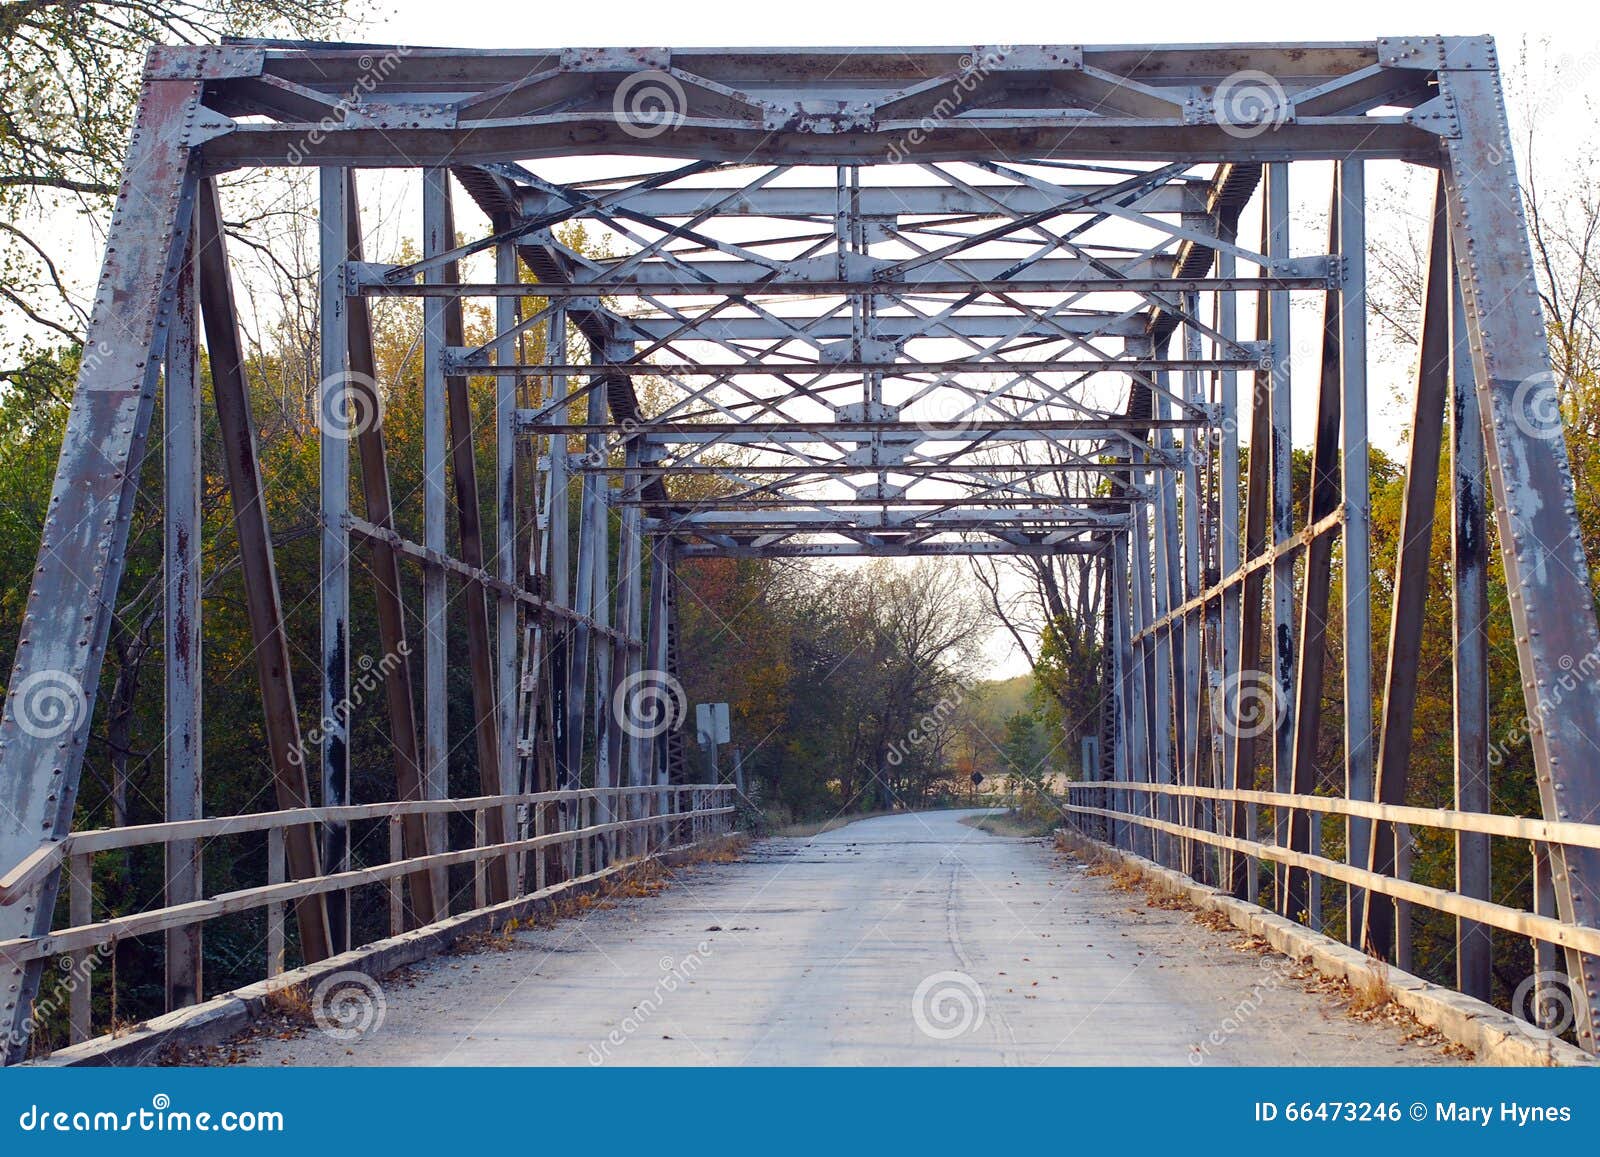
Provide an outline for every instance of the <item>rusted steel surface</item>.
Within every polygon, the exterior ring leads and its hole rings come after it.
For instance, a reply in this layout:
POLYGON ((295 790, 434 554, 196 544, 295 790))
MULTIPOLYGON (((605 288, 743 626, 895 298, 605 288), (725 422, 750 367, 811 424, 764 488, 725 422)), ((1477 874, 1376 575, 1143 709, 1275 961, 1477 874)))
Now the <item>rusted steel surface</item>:
MULTIPOLYGON (((200 270, 200 298, 227 479, 229 486, 264 716, 266 739, 278 806, 285 809, 308 807, 311 801, 306 771, 307 751, 301 732, 255 435, 249 404, 249 384, 239 334, 219 198, 214 181, 203 181, 198 196, 196 241, 200 270)), ((334 951, 324 894, 300 898, 295 905, 302 954, 307 963, 327 958, 334 951)), ((287 865, 293 879, 306 880, 322 876, 321 859, 313 828, 309 824, 286 831, 287 865)))
MULTIPOLYGON (((1592 664, 1600 653, 1600 636, 1589 586, 1589 569, 1576 520, 1573 484, 1528 238, 1492 40, 1483 38, 1458 50, 1456 67, 1441 71, 1441 87, 1455 107, 1462 134, 1445 139, 1445 173, 1454 261, 1464 301, 1494 503, 1542 805, 1547 818, 1593 822, 1600 817, 1600 768, 1594 757, 1595 736, 1600 735, 1600 681, 1573 677, 1573 668, 1592 664)), ((1560 919, 1589 927, 1600 925, 1600 854, 1580 849, 1551 849, 1560 919)), ((1567 951, 1578 1042, 1588 1053, 1597 1051, 1597 1010, 1600 1006, 1600 956, 1567 951)))
MULTIPOLYGON (((383 538, 368 539, 380 641, 384 656, 402 656, 404 661, 385 664, 384 685, 398 801, 424 799, 413 686, 399 565, 395 548, 383 538)), ((367 520, 390 531, 395 529, 382 406, 377 385, 369 302, 360 296, 349 298, 346 319, 352 405, 372 418, 358 426, 357 447, 362 490, 367 520)), ((423 872, 409 875, 407 896, 413 927, 432 923, 448 910, 443 872, 423 872)), ((358 197, 354 172, 347 170, 346 260, 361 261, 363 249, 358 197)), ((402 822, 403 854, 410 859, 432 854, 428 825, 421 815, 406 815, 402 822)))
MULTIPOLYGON (((0 865, 15 865, 44 838, 66 834, 71 822, 136 494, 171 308, 170 290, 178 274, 194 204, 190 152, 201 87, 193 79, 148 82, 133 127, 108 240, 108 250, 87 330, 77 385, 67 422, 0 729, 0 865)), ((0 964, 0 1022, 6 1030, 5 1058, 17 1059, 25 1047, 27 1018, 38 982, 38 967, 0 964)), ((50 873, 23 902, 0 908, 0 939, 46 932, 54 913, 60 873, 50 873)))

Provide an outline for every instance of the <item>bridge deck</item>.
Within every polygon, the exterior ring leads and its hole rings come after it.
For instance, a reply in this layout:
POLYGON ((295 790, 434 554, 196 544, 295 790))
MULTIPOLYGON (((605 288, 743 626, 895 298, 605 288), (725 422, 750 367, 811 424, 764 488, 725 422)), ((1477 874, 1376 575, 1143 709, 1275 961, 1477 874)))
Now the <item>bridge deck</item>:
POLYGON ((1310 992, 1289 976, 1283 957, 1238 950, 1239 934, 1198 926, 1187 912, 1158 909, 1059 857, 1040 841, 995 837, 958 822, 963 813, 923 813, 863 821, 811 839, 775 839, 759 844, 744 862, 695 869, 664 893, 521 934, 516 950, 437 959, 419 969, 409 986, 390 985, 382 1029, 349 1043, 313 1031, 300 1040, 264 1042, 253 1063, 396 1065, 633 1064, 1449 1064, 1439 1048, 1405 1043, 1398 1027, 1352 1021, 1332 998, 1310 992), (922 1021, 936 1033, 967 1029, 944 1040, 923 1030, 912 1010, 923 984, 922 1021), (941 971, 970 976, 981 996, 960 977, 923 981, 941 971))

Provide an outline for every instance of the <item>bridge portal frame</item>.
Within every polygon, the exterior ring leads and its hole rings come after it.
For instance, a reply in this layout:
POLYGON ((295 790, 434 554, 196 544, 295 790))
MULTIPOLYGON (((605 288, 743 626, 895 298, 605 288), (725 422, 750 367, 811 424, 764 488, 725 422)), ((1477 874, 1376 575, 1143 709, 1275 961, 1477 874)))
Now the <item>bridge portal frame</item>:
MULTIPOLYGON (((466 612, 480 798, 477 903, 496 903, 576 863, 543 855, 546 824, 590 832, 602 864, 640 817, 637 790, 681 776, 681 739, 628 732, 615 705, 647 673, 673 669, 675 558, 1080 554, 1099 560, 1113 596, 1103 795, 1070 810, 1110 818, 1113 838, 1253 897, 1264 881, 1281 911, 1310 916, 1324 875, 1349 885, 1347 937, 1392 955, 1399 862, 1435 477, 1447 424, 1451 444, 1458 814, 1489 812, 1486 611, 1488 481, 1511 603, 1557 911, 1542 931, 1565 948, 1580 1045, 1594 1053, 1600 846, 1586 835, 1600 808, 1600 685, 1568 676, 1600 647, 1518 189, 1492 41, 1446 37, 1331 44, 971 47, 963 49, 572 49, 560 53, 261 43, 157 49, 150 56, 0 732, 0 1002, 19 1057, 52 925, 78 788, 156 397, 165 391, 169 887, 169 1001, 200 998, 198 924, 171 912, 201 902, 199 757, 198 334, 203 325, 236 519, 278 808, 306 821, 278 825, 306 959, 343 947, 350 925, 331 878, 348 868, 349 588, 353 539, 371 548, 384 653, 408 655, 400 565, 423 567, 422 712, 405 661, 383 673, 396 776, 396 846, 412 923, 442 916, 448 750, 443 700, 450 581, 466 612), (338 419, 321 437, 320 807, 314 809, 264 500, 217 177, 242 167, 316 167, 321 172, 321 414, 338 419), (1417 406, 1380 720, 1373 720, 1365 347, 1365 162, 1385 158, 1438 169, 1417 406), (369 301, 395 295, 423 299, 425 444, 423 541, 398 532, 380 421, 348 429, 352 412, 377 415, 369 301), (1315 854, 1319 744, 1337 537, 1342 545, 1344 865, 1315 854), (355 174, 361 167, 423 170, 423 257, 403 266, 364 259, 355 174), (1297 526, 1290 472, 1291 293, 1325 295, 1309 511, 1297 526), (1327 254, 1296 258, 1289 248, 1289 168, 1306 160, 1336 165, 1327 254), (700 225, 741 215, 832 226, 832 242, 777 258, 700 225), (557 185, 517 162, 607 154, 685 162, 628 179, 557 185), (482 527, 467 378, 494 379, 493 534, 482 527), (631 255, 599 262, 564 247, 554 227, 587 218, 633 239, 631 255), (1077 215, 1156 230, 1160 243, 1127 250, 1081 243, 1060 221, 1077 215), (1073 377, 1126 376, 1122 411, 1089 405, 1073 377), (488 235, 459 240, 451 188, 463 187, 491 221, 488 235), (686 502, 665 484, 700 473, 745 487, 686 502), (875 165, 922 167, 935 181, 887 188, 860 179, 875 165), (492 299, 495 337, 469 346, 462 304, 492 299), (666 417, 640 405, 640 376, 678 383, 666 417), (1240 477, 1239 379, 1251 385, 1251 468, 1240 477), (999 261, 967 251, 1031 235, 1044 252, 999 261), (1240 244, 1239 213, 1260 186, 1261 243, 1240 244), (1261 732, 1237 723, 1252 680, 1271 717, 1261 732), (28 696, 52 689, 67 725, 39 726, 28 696), (772 458, 731 470, 704 455, 743 444, 772 458), (777 180, 795 166, 833 166, 833 188, 777 180), (1096 480, 1070 503, 1039 480, 1064 473, 1096 480), (1085 189, 1041 177, 1050 165, 1105 174, 1085 189), (786 315, 783 298, 838 298, 846 308, 786 315), (966 400, 957 414, 911 415, 939 390, 966 400), (753 165, 772 170, 735 188, 694 183, 753 165), (1240 294, 1257 296, 1256 339, 1238 338, 1240 294), (493 256, 493 281, 463 282, 461 269, 480 253, 493 256), (1137 308, 1089 310, 1081 299, 1132 294, 1137 308), (951 358, 908 350, 931 337, 970 351, 951 358), (542 364, 518 356, 535 326, 546 327, 542 364), (816 497, 815 487, 865 475, 850 497, 816 497), (950 172, 959 163, 1004 177, 990 189, 950 172), (586 752, 595 758, 595 795, 577 788, 586 752), (366 516, 351 510, 352 441, 366 516), (989 308, 916 308, 956 294, 989 308), (609 306, 615 294, 650 304, 631 317, 609 306), (543 451, 519 478, 519 438, 543 451), (884 382, 914 383, 911 400, 888 401, 884 382), (978 445, 1012 447, 1009 458, 974 460, 978 445), (1274 821, 1271 844, 1253 839, 1260 814, 1274 821), (678 353, 689 340, 727 360, 678 353)), ((1456 897, 1486 904, 1489 830, 1461 821, 1456 897)), ((1465 916, 1457 933, 1461 988, 1488 997, 1487 930, 1465 916)))

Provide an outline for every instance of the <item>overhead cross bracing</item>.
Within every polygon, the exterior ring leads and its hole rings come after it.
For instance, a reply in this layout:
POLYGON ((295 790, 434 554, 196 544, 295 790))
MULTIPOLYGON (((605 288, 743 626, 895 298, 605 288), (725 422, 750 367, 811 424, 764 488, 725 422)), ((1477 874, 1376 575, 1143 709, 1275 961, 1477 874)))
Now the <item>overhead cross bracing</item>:
MULTIPOLYGON (((1223 246, 1264 268, 1257 284, 1325 287, 1329 258, 1276 266, 1246 247, 1219 242, 1205 208, 1218 180, 1177 165, 1148 170, 1006 164, 846 167, 696 164, 625 179, 557 186, 511 164, 456 172, 495 225, 492 237, 536 249, 544 309, 478 347, 446 349, 447 364, 464 373, 563 376, 569 387, 518 413, 525 433, 595 439, 578 469, 627 475, 617 503, 644 505, 650 530, 681 536, 688 554, 922 554, 1059 548, 1124 525, 1131 494, 1103 483, 1177 460, 1152 442, 1152 430, 1191 429, 1214 422, 1215 404, 1185 397, 1166 383, 1170 374, 1254 370, 1264 355, 1260 344, 1223 336, 1173 292, 1186 248, 1223 246), (590 364, 524 366, 513 356, 518 336, 560 310, 580 310, 599 335, 590 364), (653 394, 638 418, 593 425, 573 420, 598 364, 609 377, 649 378, 653 394), (1201 357, 1156 356, 1151 338, 1166 316, 1186 317, 1215 344, 1201 357), (595 260, 560 244, 554 227, 580 221, 627 253, 595 260), (1170 418, 1129 417, 1134 386, 1171 403, 1170 418), (688 493, 670 481, 699 475, 715 480, 688 493), (600 285, 592 301, 565 294, 600 285)), ((429 293, 426 259, 404 267, 363 266, 354 276, 375 294, 429 293)), ((521 283, 466 284, 463 293, 526 294, 521 283)), ((461 243, 443 257, 466 258, 491 240, 461 243)))
POLYGON ((1577 1043, 1596 1048, 1600 686, 1572 678, 1600 649, 1530 257, 1492 41, 1432 36, 1334 44, 498 51, 251 42, 152 52, 53 494, 0 736, 0 998, 16 1055, 45 958, 127 934, 166 933, 175 1006, 202 990, 193 949, 201 920, 263 905, 292 908, 306 961, 345 946, 349 893, 374 881, 392 889, 395 928, 435 922, 452 909, 439 883, 450 866, 474 866, 477 908, 494 907, 725 823, 719 787, 691 785, 678 729, 627 728, 615 707, 646 677, 670 686, 677 662, 677 564, 686 559, 1016 554, 1084 557, 1104 587, 1102 741, 1064 809, 1098 833, 1403 964, 1405 905, 1450 914, 1461 990, 1491 996, 1490 936, 1526 936, 1569 994, 1577 1043), (339 418, 320 445, 319 727, 304 732, 290 665, 217 180, 233 170, 284 167, 319 171, 321 408, 339 418), (73 833, 74 802, 158 394, 169 576, 167 723, 168 822, 139 832, 73 833), (1366 165, 1403 161, 1438 173, 1401 550, 1390 587, 1373 587, 1367 462, 1366 165), (201 336, 222 431, 279 812, 207 819, 200 790, 198 497, 201 336), (1409 807, 1408 774, 1436 475, 1451 462, 1455 808, 1409 807), (394 801, 349 802, 351 554, 369 551, 384 652, 408 648, 405 570, 421 571, 421 662, 395 664, 384 677, 394 801), (1486 518, 1498 529, 1542 818, 1492 815, 1488 763, 1486 518), (424 460, 416 540, 401 533, 383 429, 370 323, 375 301, 420 298, 424 460), (132 842, 162 842, 173 864, 159 908, 106 921, 55 912, 63 867, 132 842), (417 260, 380 261, 360 227, 361 170, 421 171, 417 260), (186 862, 221 823, 277 836, 277 880, 211 898, 186 862), (1498 899, 1488 872, 1491 839, 1533 841, 1540 886, 1529 912, 1498 899), (1447 830, 1458 870, 1453 889, 1405 879, 1403 824, 1447 830), (1334 171, 1324 242, 1289 241, 1305 161, 1334 171), (446 625, 464 615, 472 708, 470 735, 449 735, 446 625), (1295 507, 1290 389, 1316 391, 1307 509, 1295 507), (376 813, 393 823, 389 862, 354 866, 347 825, 376 813), (25 692, 50 684, 80 706, 59 729, 31 725, 25 692), (1320 344, 1298 376, 1290 323, 1296 298, 1321 308, 1320 344), (450 799, 449 753, 464 740, 477 755, 478 796, 450 799), (493 393, 493 454, 475 445, 469 380, 493 393), (1387 651, 1373 641, 1373 592, 1394 598, 1387 651), (451 847, 450 811, 473 814, 471 846, 451 847), (486 335, 464 323, 469 302, 493 320, 486 335), (1241 727, 1242 692, 1265 713, 1241 727))

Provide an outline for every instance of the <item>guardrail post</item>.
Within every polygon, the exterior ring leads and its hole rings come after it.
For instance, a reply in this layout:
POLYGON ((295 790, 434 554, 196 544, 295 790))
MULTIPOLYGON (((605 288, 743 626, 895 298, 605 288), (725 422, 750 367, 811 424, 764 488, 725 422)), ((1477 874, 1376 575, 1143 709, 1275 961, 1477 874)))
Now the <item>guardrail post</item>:
MULTIPOLYGON (((267 974, 269 978, 284 972, 285 951, 284 904, 280 900, 267 904, 267 931, 266 938, 267 960, 267 974)), ((273 884, 284 883, 286 878, 285 859, 285 828, 274 827, 268 830, 268 883, 273 884)))
MULTIPOLYGON (((548 861, 547 850, 541 846, 536 849, 533 857, 534 861, 535 890, 542 893, 547 888, 547 871, 548 861)), ((533 815, 533 832, 536 837, 544 836, 546 829, 547 804, 541 802, 535 805, 533 815)))
MULTIPOLYGON (((1534 937, 1532 941, 1535 982, 1529 1020, 1541 1027, 1550 1027, 1551 1013, 1558 1008, 1559 995, 1552 995, 1554 978, 1561 972, 1561 955, 1557 945, 1534 937)), ((1531 842, 1533 869, 1533 905, 1535 914, 1558 918, 1556 893, 1549 848, 1544 842, 1531 842)), ((1521 1013, 1522 1009, 1513 1009, 1513 1013, 1521 1013)))
MULTIPOLYGON (((474 907, 480 909, 487 905, 487 881, 484 859, 473 859, 474 907)), ((484 809, 477 808, 473 810, 473 849, 479 849, 485 846, 485 824, 484 809)))
MULTIPOLYGON (((404 878, 396 877, 389 882, 388 890, 389 924, 391 936, 399 936, 404 930, 404 878)), ((388 837, 388 852, 390 863, 403 860, 403 817, 391 814, 387 821, 388 837)))
MULTIPOLYGON (((69 987, 69 1041, 74 1044, 87 1040, 92 1033, 92 970, 88 964, 87 950, 71 953, 73 979, 69 987)), ((69 859, 69 916, 73 926, 92 924, 92 855, 75 855, 69 859)))

